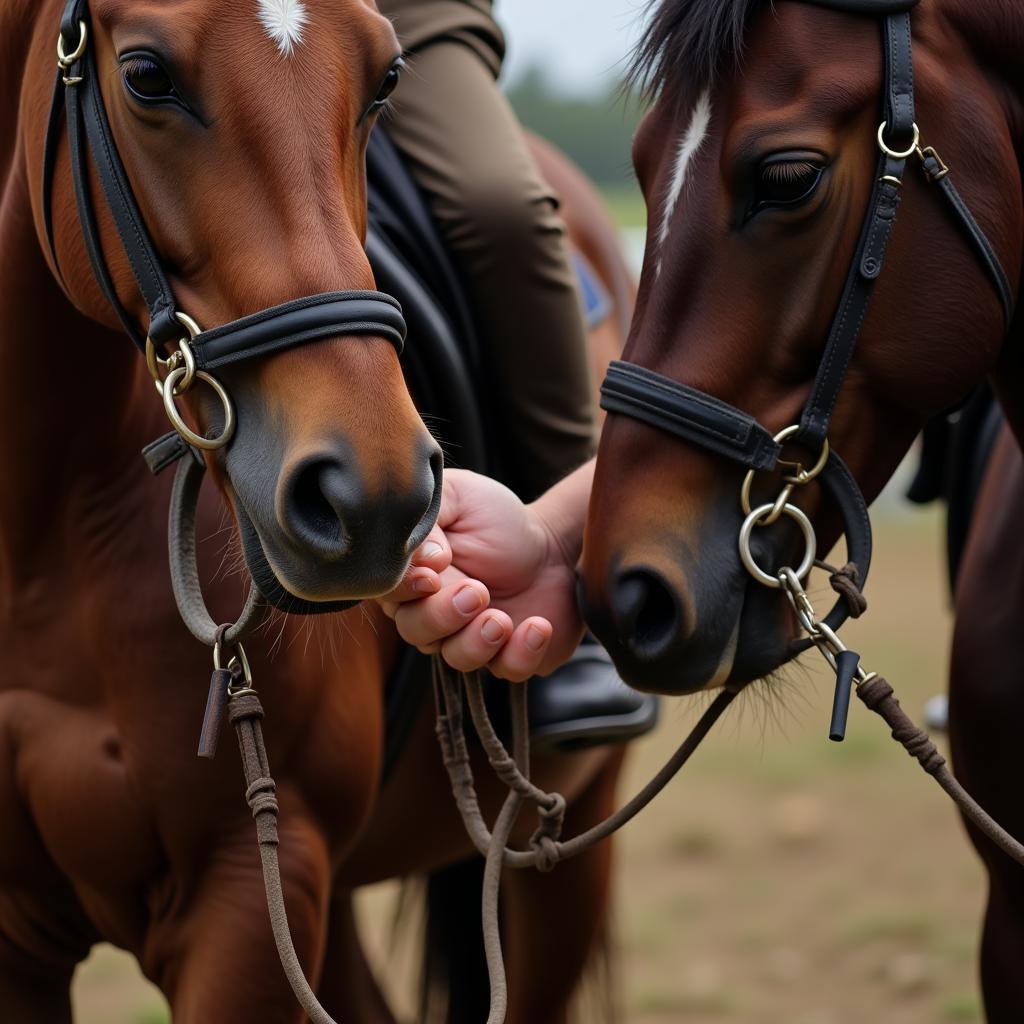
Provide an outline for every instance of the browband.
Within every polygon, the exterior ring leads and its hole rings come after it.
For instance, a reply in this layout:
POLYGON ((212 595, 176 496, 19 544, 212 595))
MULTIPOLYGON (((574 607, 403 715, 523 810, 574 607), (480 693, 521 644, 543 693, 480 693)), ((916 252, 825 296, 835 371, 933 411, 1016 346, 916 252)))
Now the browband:
MULTIPOLYGON (((103 293, 137 347, 145 352, 147 336, 156 346, 175 344, 187 334, 159 257, 137 205, 113 137, 101 95, 89 43, 90 19, 86 0, 69 0, 62 16, 60 34, 61 67, 56 80, 46 136, 43 167, 43 214, 45 231, 53 266, 60 277, 53 234, 52 194, 62 112, 66 113, 68 140, 76 202, 89 260, 103 293), (118 298, 102 249, 90 191, 88 162, 90 155, 103 194, 148 313, 149 325, 141 329, 118 298)), ((198 369, 209 369, 334 335, 371 335, 385 338, 400 352, 407 331, 399 302, 390 296, 376 291, 337 291, 296 299, 198 334, 191 341, 198 369)))

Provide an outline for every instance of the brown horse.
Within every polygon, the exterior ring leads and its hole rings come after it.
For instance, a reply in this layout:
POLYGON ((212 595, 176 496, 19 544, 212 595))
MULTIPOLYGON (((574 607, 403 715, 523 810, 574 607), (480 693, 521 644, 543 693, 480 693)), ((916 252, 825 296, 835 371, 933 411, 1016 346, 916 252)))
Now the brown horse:
MULTIPOLYGON (((298 1020, 300 1014, 277 961, 239 768, 228 748, 211 764, 193 756, 210 663, 179 621, 168 583, 165 523, 170 481, 147 474, 137 452, 167 427, 152 382, 94 281, 75 208, 66 141, 58 149, 53 196, 56 266, 45 243, 41 165, 61 0, 6 0, 0 7, 0 75, 4 97, 0 218, 0 438, 0 821, 0 1016, 13 1024, 70 1022, 69 978, 94 943, 105 940, 129 950, 170 1001, 176 1022, 298 1020)), ((362 241, 366 225, 364 153, 375 105, 399 51, 391 25, 363 0, 309 0, 299 44, 256 3, 93 0, 89 43, 118 151, 178 302, 207 327, 319 289, 373 287, 362 241)), ((239 519, 250 524, 258 543, 245 546, 250 571, 271 575, 289 594, 316 602, 387 591, 404 572, 409 544, 429 525, 437 448, 409 397, 394 348, 383 339, 332 337, 222 371, 237 408, 238 430, 226 454, 206 457, 217 488, 203 493, 199 511, 200 565, 212 608, 229 622, 245 587, 218 568, 239 519)), ((253 642, 250 656, 268 715, 266 734, 280 799, 284 885, 296 947, 321 1000, 334 1016, 363 1024, 393 1021, 359 949, 350 896, 353 888, 385 877, 430 871, 470 854, 432 734, 428 701, 391 779, 381 790, 382 694, 398 645, 391 623, 369 609, 304 622, 285 616, 253 642)), ((507 914, 512 1020, 558 1022, 603 931, 609 894, 610 851, 604 848, 554 876, 510 878, 507 914)), ((543 760, 539 773, 572 796, 568 817, 584 828, 608 811, 622 752, 599 750, 543 760)), ((137 320, 145 311, 93 175, 102 246, 120 300, 137 320)), ((189 394, 186 415, 206 429, 212 413, 189 394)), ((603 221, 587 228, 606 243, 612 229, 603 221)), ((502 794, 483 789, 492 813, 502 794)))
MULTIPOLYGON (((660 0, 641 50, 641 75, 648 75, 655 102, 638 133, 633 153, 651 224, 637 310, 624 358, 746 411, 773 433, 797 422, 810 392, 854 254, 879 159, 876 141, 883 79, 879 24, 868 3, 817 3, 763 4, 749 0, 660 0)), ((963 776, 989 811, 1024 836, 1014 756, 1021 691, 1013 638, 1022 636, 1021 561, 1015 514, 1024 495, 1019 451, 1024 439, 1021 317, 1006 328, 999 297, 956 217, 918 168, 908 165, 900 210, 828 436, 869 501, 878 494, 929 417, 958 403, 988 376, 1010 423, 987 481, 959 590, 952 712, 955 751, 963 776)), ((742 467, 628 416, 610 415, 603 431, 587 529, 581 586, 589 622, 631 684, 671 693, 750 682, 774 671, 790 659, 798 625, 784 596, 753 581, 737 555, 742 467)), ((1020 158, 1024 145, 1024 9, 1005 0, 922 0, 911 12, 915 93, 922 144, 936 147, 1016 291, 1021 272, 1024 219, 1020 158)), ((984 948, 985 993, 993 1021, 1021 1020, 1024 1004, 1018 969, 1024 952, 1024 874, 994 850, 985 850, 993 881, 984 948)), ((797 499, 815 525, 824 555, 840 535, 839 519, 814 483, 797 499)), ((777 559, 791 549, 782 525, 775 527, 777 559)))

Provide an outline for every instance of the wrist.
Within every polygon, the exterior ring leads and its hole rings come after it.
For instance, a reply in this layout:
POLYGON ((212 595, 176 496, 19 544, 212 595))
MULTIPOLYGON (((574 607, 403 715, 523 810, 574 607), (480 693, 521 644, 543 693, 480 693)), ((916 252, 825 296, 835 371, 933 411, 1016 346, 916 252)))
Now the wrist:
POLYGON ((592 460, 557 484, 526 508, 534 529, 539 530, 545 544, 549 563, 565 564, 574 570, 582 551, 584 525, 593 475, 594 460, 592 460))

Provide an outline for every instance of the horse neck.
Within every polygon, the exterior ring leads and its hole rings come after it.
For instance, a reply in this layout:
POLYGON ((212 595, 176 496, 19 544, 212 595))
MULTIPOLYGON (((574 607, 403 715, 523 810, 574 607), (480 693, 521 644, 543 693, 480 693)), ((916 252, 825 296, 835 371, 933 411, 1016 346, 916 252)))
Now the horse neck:
MULTIPOLYGON (((1021 169, 1024 164, 1024 64, 1019 57, 1024 51, 1024 7, 1016 0, 940 0, 942 15, 961 36, 982 69, 991 89, 991 96, 1005 122, 1011 145, 1003 152, 990 154, 989 159, 1015 163, 1018 188, 1016 215, 1020 219, 1024 205, 1024 176, 1021 169)), ((992 375, 993 385, 1019 445, 1024 449, 1024 319, 1018 297, 1016 314, 1007 334, 1000 357, 992 375)), ((1024 266, 1024 223, 1017 223, 1014 235, 1017 252, 1000 252, 1013 285, 1019 288, 1019 268, 1024 266)), ((1013 210, 1009 201, 1006 210, 1013 210)))
POLYGON ((90 514, 101 509, 108 521, 117 521, 117 512, 139 500, 141 486, 133 481, 145 476, 138 453, 144 442, 161 431, 159 409, 132 345, 124 337, 82 316, 65 296, 46 264, 32 215, 24 136, 17 126, 8 125, 3 144, 9 156, 0 190, 0 325, 0 461, 4 475, 0 495, 0 577, 6 590, 44 574, 47 559, 60 559, 62 542, 73 546, 90 523, 90 514))

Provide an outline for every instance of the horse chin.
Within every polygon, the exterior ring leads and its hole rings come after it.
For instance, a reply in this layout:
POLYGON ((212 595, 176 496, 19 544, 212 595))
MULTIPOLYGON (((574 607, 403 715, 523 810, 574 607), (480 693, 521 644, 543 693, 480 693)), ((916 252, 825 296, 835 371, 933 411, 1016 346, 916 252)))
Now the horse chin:
POLYGON ((289 585, 287 574, 274 564, 254 523, 240 502, 236 500, 234 504, 237 517, 239 533, 247 568, 256 587, 270 605, 281 611, 291 614, 314 615, 343 611, 356 606, 364 599, 386 593, 400 581, 407 567, 407 561, 387 574, 376 574, 372 580, 353 580, 345 572, 331 574, 341 577, 330 587, 333 593, 326 590, 326 580, 319 581, 314 595, 302 591, 293 583, 289 585))

